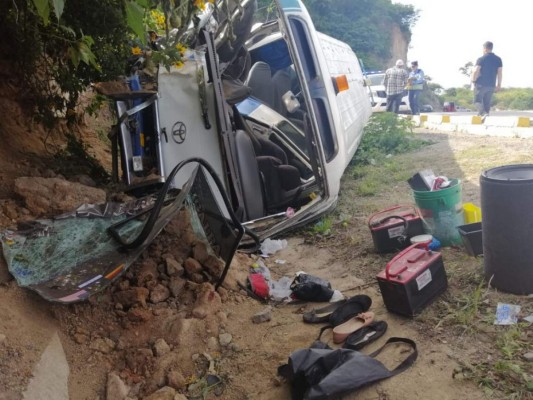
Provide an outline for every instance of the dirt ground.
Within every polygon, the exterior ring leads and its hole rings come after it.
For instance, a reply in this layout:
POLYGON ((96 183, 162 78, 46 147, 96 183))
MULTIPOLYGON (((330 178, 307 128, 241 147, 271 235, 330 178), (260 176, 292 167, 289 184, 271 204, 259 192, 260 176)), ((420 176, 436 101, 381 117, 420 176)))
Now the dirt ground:
MULTIPOLYGON (((142 399, 162 386, 170 386, 190 399, 290 399, 289 384, 277 376, 277 367, 286 362, 291 352, 308 346, 316 339, 321 325, 305 324, 302 319, 303 312, 322 305, 315 303, 273 305, 271 321, 255 324, 251 318, 267 306, 251 298, 236 285, 237 281, 244 282, 252 259, 245 253, 237 254, 223 289, 216 294, 209 283, 196 283, 184 278, 179 291, 162 301, 151 301, 126 307, 116 300, 116 294, 139 285, 139 274, 155 259, 157 266, 173 243, 175 231, 168 230, 113 287, 88 302, 67 306, 47 302, 34 293, 20 287, 6 275, 4 262, 0 264, 0 399, 20 399, 34 367, 54 332, 59 333, 70 368, 69 393, 72 400, 105 400, 108 375, 114 371, 128 387, 130 399, 142 399)), ((382 338, 361 351, 368 354, 393 336, 411 338, 417 343, 419 355, 415 365, 398 376, 347 395, 344 399, 458 399, 513 398, 511 393, 496 389, 488 391, 478 386, 476 379, 468 379, 467 366, 490 362, 501 357, 494 338, 506 328, 492 325, 496 303, 500 301, 521 305, 526 316, 533 312, 531 298, 502 294, 483 285, 483 299, 476 329, 466 323, 462 325, 450 313, 453 305, 481 282, 482 259, 469 258, 461 247, 443 248, 442 253, 450 284, 449 290, 413 320, 386 312, 374 275, 384 268, 390 256, 375 254, 366 221, 371 213, 392 205, 413 202, 408 184, 403 178, 371 197, 357 195, 358 181, 347 173, 337 209, 332 215, 333 229, 328 236, 301 230, 288 238, 288 246, 265 261, 275 280, 302 271, 327 280, 347 297, 359 294, 370 295, 376 319, 388 322, 388 330, 382 338)), ((440 174, 463 179, 463 201, 479 204, 479 175, 482 169, 497 165, 532 161, 533 140, 473 136, 453 133, 417 132, 434 143, 419 151, 395 158, 408 177, 418 170, 429 167, 440 174)), ((27 121, 8 97, 0 99, 1 109, 13 111, 0 121, 0 135, 5 146, 0 146, 0 222, 2 228, 10 227, 18 220, 35 218, 12 193, 13 180, 19 176, 47 176, 53 168, 46 160, 49 156, 43 143, 45 132, 27 129, 27 121)), ((394 348, 379 357, 391 369, 405 356, 402 348, 394 348)), ((152 284, 170 287, 171 279, 159 268, 152 284)), ((531 326, 520 339, 531 345, 531 326)), ((335 347, 327 333, 321 338, 335 347)), ((108 159, 109 153, 104 150, 98 156, 108 159)), ((523 368, 531 375, 531 362, 523 368)), ((520 398, 533 398, 526 393, 520 398)))

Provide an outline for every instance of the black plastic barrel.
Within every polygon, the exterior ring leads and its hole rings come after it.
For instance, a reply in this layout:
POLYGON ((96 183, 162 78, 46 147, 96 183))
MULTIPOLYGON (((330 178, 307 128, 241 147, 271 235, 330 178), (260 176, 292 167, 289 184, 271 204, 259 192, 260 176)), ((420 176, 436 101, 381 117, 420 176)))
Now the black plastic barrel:
POLYGON ((484 171, 481 175, 480 179, 483 247, 485 278, 494 287, 506 292, 523 295, 533 293, 533 164, 521 164, 497 167, 484 171))

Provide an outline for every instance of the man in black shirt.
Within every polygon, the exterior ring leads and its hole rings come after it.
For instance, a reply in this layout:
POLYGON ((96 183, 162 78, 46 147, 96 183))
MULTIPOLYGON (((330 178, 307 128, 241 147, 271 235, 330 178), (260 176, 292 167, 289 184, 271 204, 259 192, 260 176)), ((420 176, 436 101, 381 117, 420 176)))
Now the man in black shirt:
POLYGON ((484 119, 485 116, 489 114, 493 92, 501 90, 502 72, 502 62, 501 58, 492 53, 493 43, 488 41, 483 44, 483 49, 484 55, 477 60, 475 69, 472 77, 472 81, 474 84, 474 102, 480 116, 484 119))

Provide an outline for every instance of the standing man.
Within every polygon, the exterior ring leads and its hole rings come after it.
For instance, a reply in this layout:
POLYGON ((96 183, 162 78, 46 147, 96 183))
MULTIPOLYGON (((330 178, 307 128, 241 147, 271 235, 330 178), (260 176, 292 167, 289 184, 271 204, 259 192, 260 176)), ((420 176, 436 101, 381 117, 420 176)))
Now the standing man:
POLYGON ((399 108, 405 89, 407 83, 408 75, 407 71, 404 68, 404 60, 398 59, 394 67, 387 69, 385 75, 383 84, 387 95, 387 106, 386 111, 398 114, 399 108))
POLYGON ((419 97, 422 92, 424 85, 424 72, 418 66, 418 62, 414 60, 411 64, 411 70, 409 74, 407 87, 409 95, 409 102, 412 115, 419 115, 420 111, 419 104, 419 97))
POLYGON ((474 85, 474 102, 480 116, 484 119, 489 114, 493 92, 501 90, 502 74, 502 67, 503 67, 501 58, 496 55, 492 52, 493 48, 493 43, 488 41, 483 44, 483 49, 484 55, 477 60, 475 69, 471 80, 474 85))

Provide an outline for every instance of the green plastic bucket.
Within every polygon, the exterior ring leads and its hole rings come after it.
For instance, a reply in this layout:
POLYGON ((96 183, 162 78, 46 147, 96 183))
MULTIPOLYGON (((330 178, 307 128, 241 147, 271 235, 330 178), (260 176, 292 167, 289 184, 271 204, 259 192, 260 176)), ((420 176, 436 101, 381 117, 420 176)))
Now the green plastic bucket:
POLYGON ((420 211, 425 232, 431 234, 445 246, 463 243, 457 227, 464 224, 464 220, 461 194, 462 196, 461 183, 459 179, 452 179, 449 187, 447 188, 435 191, 413 191, 415 202, 420 211))

